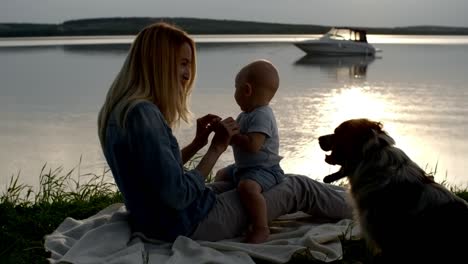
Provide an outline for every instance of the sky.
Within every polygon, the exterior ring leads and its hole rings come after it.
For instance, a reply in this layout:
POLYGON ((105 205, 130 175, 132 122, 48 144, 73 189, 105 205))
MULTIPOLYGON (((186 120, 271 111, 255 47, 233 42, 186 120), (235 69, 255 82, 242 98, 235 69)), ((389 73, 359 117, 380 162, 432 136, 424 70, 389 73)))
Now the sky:
POLYGON ((0 0, 0 23, 10 22, 45 23, 61 23, 67 20, 86 18, 107 17, 189 17, 268 22, 338 26, 387 27, 428 25, 468 27, 468 0, 325 0, 321 1, 313 0, 175 0, 164 1, 158 0, 0 0))

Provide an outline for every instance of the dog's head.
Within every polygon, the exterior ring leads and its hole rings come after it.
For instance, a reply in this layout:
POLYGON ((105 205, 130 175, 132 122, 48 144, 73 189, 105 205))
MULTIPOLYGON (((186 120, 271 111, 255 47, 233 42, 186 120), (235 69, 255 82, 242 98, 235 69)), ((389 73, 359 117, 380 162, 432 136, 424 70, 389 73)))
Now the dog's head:
POLYGON ((366 119, 352 119, 342 123, 335 129, 333 134, 324 135, 319 137, 319 143, 322 150, 327 151, 331 151, 330 155, 326 155, 325 161, 332 165, 341 165, 341 169, 336 173, 330 175, 324 178, 324 182, 331 182, 343 178, 349 173, 353 171, 367 153, 371 150, 384 147, 395 143, 393 139, 382 130, 383 126, 380 122, 377 122, 366 119))

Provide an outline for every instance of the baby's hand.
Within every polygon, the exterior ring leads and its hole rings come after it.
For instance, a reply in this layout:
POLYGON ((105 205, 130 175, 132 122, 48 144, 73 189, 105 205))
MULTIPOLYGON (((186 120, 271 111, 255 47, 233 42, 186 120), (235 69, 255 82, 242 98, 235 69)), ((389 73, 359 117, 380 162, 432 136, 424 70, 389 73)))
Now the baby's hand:
POLYGON ((237 123, 232 117, 229 117, 219 122, 218 123, 218 124, 214 126, 215 132, 215 134, 211 142, 212 146, 221 151, 224 152, 228 146, 231 140, 232 136, 233 136, 239 133, 239 127, 237 123))

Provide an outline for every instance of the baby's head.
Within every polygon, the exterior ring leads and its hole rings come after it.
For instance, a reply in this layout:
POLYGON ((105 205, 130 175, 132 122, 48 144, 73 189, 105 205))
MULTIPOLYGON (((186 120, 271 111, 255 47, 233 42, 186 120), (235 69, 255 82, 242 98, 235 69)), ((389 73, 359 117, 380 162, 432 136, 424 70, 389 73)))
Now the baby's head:
POLYGON ((240 70, 235 79, 235 85, 236 89, 235 96, 236 101, 241 108, 241 110, 249 112, 259 106, 268 105, 271 100, 274 96, 279 87, 279 78, 278 71, 271 62, 261 59, 263 60, 257 60, 245 66, 240 70))

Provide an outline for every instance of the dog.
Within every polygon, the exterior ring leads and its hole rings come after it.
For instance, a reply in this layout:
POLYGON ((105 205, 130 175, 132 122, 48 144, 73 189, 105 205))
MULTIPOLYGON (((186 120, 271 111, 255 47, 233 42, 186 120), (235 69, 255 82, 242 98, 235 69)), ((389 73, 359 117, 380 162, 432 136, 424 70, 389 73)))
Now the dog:
POLYGON ((324 159, 328 164, 341 166, 339 171, 324 178, 324 182, 328 183, 347 177, 349 183, 351 200, 354 206, 356 219, 359 223, 364 240, 379 261, 387 263, 467 263, 468 259, 466 254, 467 246, 457 240, 466 240, 468 233, 468 203, 455 195, 442 185, 435 182, 433 178, 408 157, 402 150, 394 146, 396 141, 383 129, 382 123, 365 119, 351 119, 340 124, 332 134, 320 136, 318 140, 322 150, 331 153, 324 159))

